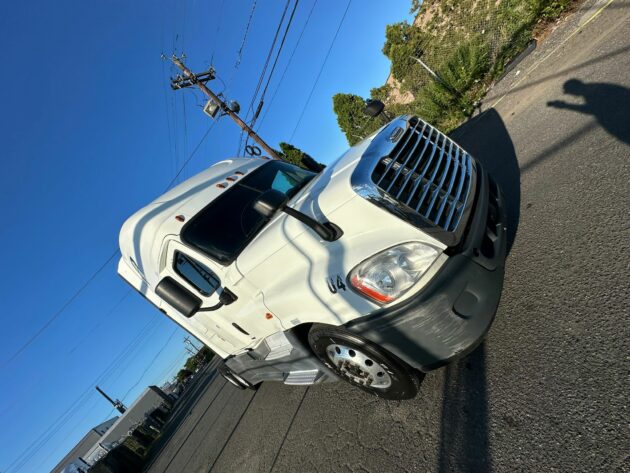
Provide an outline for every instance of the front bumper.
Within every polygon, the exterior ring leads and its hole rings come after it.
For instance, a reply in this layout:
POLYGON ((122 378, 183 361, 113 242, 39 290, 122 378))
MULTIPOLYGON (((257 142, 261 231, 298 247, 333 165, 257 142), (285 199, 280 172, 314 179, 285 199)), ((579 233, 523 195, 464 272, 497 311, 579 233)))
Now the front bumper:
POLYGON ((438 368, 471 351, 483 340, 493 321, 502 291, 506 250, 506 221, 505 208, 500 190, 479 165, 478 170, 478 190, 473 213, 469 221, 465 239, 454 251, 437 275, 416 295, 394 306, 381 309, 369 315, 349 322, 344 326, 350 331, 383 347, 413 367, 422 371, 428 371, 438 368))

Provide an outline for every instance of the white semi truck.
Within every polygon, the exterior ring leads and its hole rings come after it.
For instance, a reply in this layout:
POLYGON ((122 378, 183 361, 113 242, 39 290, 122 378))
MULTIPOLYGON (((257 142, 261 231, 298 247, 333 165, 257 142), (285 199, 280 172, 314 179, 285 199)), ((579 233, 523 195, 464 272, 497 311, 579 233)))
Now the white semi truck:
POLYGON ((500 191, 478 162, 448 137, 416 116, 401 116, 356 145, 324 169, 309 171, 282 161, 259 158, 238 158, 221 161, 172 189, 130 217, 121 228, 119 274, 157 308, 212 349, 223 361, 220 374, 240 388, 252 388, 265 380, 301 385, 341 379, 382 398, 401 399, 415 397, 423 373, 444 365, 474 349, 482 341, 493 320, 502 290, 506 249, 506 220, 500 191))

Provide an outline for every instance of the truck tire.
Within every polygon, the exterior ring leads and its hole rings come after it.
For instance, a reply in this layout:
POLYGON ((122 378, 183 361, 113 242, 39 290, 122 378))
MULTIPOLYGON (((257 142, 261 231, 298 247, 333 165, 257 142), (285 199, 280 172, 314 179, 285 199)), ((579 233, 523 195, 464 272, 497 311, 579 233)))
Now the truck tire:
POLYGON ((258 385, 254 385, 250 383, 246 380, 232 371, 229 367, 223 364, 217 370, 222 377, 231 384, 240 389, 245 390, 243 389, 257 390, 258 385))
POLYGON ((343 380, 371 394, 384 399, 395 400, 410 399, 416 397, 423 374, 414 370, 386 350, 373 343, 361 338, 338 327, 316 324, 311 327, 308 336, 308 340, 311 348, 319 360, 343 380))

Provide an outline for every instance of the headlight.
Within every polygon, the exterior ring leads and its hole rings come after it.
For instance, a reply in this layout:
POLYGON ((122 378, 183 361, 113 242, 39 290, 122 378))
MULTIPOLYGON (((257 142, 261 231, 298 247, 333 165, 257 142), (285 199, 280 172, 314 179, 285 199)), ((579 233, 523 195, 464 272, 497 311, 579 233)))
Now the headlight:
POLYGON ((413 242, 398 245, 375 255, 369 258, 353 269, 348 276, 350 284, 363 295, 380 303, 389 303, 400 297, 403 293, 416 283, 440 254, 436 248, 422 243, 413 242))

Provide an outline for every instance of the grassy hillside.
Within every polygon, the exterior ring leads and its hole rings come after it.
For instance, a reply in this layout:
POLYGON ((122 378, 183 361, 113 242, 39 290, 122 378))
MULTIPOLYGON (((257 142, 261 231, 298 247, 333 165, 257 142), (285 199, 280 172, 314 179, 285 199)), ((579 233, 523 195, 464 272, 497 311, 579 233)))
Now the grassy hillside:
MULTIPOLYGON (((472 111, 474 103, 482 97, 493 80, 501 74, 506 64, 528 44, 537 29, 557 18, 574 0, 426 0, 422 2, 412 0, 411 9, 416 15, 412 24, 402 22, 386 26, 383 53, 391 60, 391 75, 385 85, 372 89, 371 98, 383 99, 390 114, 412 113, 420 116, 448 132, 464 120, 472 111), (444 80, 444 84, 435 81, 414 57, 422 60, 444 80)), ((361 98, 351 94, 339 93, 332 98, 340 127, 352 145, 378 127, 377 120, 369 121, 361 112, 361 98)))

